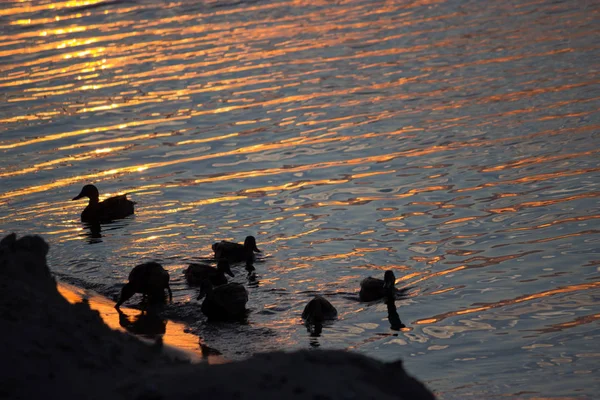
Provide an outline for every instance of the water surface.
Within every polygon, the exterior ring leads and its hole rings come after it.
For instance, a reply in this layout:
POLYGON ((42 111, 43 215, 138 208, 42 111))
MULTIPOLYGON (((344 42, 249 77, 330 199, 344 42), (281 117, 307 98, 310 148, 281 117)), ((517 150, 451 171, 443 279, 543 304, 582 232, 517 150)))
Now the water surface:
POLYGON ((40 233, 51 243, 50 265, 60 279, 115 298, 133 265, 156 259, 170 271, 175 300, 165 314, 187 325, 189 331, 231 360, 262 351, 319 347, 349 349, 384 360, 404 359, 407 370, 428 384, 441 399, 520 398, 592 398, 599 390, 600 202, 600 105, 599 3, 548 1, 235 1, 147 0, 106 2, 92 1, 4 1, 0 6, 0 233, 40 233), (248 324, 207 324, 195 299, 197 291, 187 286, 182 274, 189 262, 210 258, 212 242, 224 239, 240 241, 252 233, 265 255, 256 263, 257 279, 249 283, 241 265, 233 281, 246 284, 250 294, 248 324), (126 192, 137 204, 136 215, 93 232, 78 221, 85 202, 70 202, 85 183, 96 183, 103 197, 126 192), (362 278, 382 275, 386 269, 394 269, 399 287, 415 285, 414 296, 397 304, 405 330, 391 331, 385 304, 362 304, 352 299, 362 278), (339 320, 325 327, 320 338, 310 337, 299 318, 304 305, 314 293, 325 294, 340 311, 339 320))

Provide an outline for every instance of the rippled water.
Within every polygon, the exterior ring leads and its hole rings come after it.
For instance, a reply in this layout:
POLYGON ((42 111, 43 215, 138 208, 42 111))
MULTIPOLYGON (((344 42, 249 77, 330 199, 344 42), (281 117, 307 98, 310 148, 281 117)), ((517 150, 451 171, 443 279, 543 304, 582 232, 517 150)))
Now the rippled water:
POLYGON ((60 278, 115 298, 131 267, 144 260, 159 260, 170 271, 176 304, 168 307, 167 316, 188 323, 190 331, 231 359, 261 351, 311 347, 352 349, 384 360, 404 359, 407 369, 434 389, 442 400, 502 396, 525 398, 590 398, 598 394, 600 263, 600 133, 600 3, 593 1, 229 1, 11 1, 0 4, 0 232, 41 233, 51 243, 50 266, 60 278), (248 324, 207 324, 181 274, 189 261, 211 257, 210 243, 223 239, 240 240, 253 233, 266 256, 257 265, 258 281, 248 283, 240 266, 234 281, 247 283, 250 295, 248 324), (78 221, 85 202, 70 202, 85 183, 96 183, 104 197, 125 191, 137 204, 136 215, 92 233, 78 221), (385 269, 394 269, 400 286, 416 285, 415 296, 397 305, 406 330, 390 331, 385 304, 362 304, 351 299, 364 276, 382 276, 385 269), (299 319, 303 306, 314 292, 324 293, 340 311, 340 319, 325 328, 320 338, 311 338, 299 319))

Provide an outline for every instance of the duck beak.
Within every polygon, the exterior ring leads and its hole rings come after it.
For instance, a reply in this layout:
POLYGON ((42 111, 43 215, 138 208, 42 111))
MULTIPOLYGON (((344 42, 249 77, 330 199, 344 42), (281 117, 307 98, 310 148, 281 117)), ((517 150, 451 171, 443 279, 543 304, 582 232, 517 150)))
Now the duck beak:
POLYGON ((254 245, 253 251, 256 252, 262 252, 262 251, 258 249, 256 245, 254 245))
POLYGON ((232 269, 228 269, 226 272, 229 276, 233 277, 235 276, 231 270, 232 269))
POLYGON ((72 201, 77 200, 85 196, 81 193, 80 194, 73 198, 72 201))

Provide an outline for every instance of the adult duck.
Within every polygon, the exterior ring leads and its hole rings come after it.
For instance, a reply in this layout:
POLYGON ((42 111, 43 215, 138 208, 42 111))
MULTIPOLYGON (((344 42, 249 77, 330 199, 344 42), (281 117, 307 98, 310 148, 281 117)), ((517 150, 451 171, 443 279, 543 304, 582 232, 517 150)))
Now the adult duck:
POLYGON ((246 236, 243 246, 242 244, 226 241, 217 242, 212 245, 212 248, 216 259, 226 259, 230 262, 237 262, 254 260, 254 252, 262 252, 257 247, 255 236, 246 236))
POLYGON ((112 197, 99 202, 99 190, 93 185, 89 184, 84 186, 79 194, 71 200, 75 201, 84 197, 89 197, 89 203, 80 215, 83 222, 109 222, 116 219, 124 218, 134 213, 134 206, 135 202, 127 199, 126 194, 112 197))
POLYGON ((403 299, 409 297, 408 292, 412 287, 397 289, 395 287, 395 276, 393 271, 389 270, 384 272, 384 280, 381 279, 370 277, 365 278, 360 284, 361 288, 359 294, 360 301, 367 302, 378 300, 383 298, 392 293, 394 294, 396 299, 403 299))
POLYGON ((209 320, 242 320, 246 315, 246 304, 248 300, 248 293, 243 285, 236 283, 230 283, 215 287, 210 282, 210 280, 206 279, 201 282, 201 290, 198 299, 205 297, 200 310, 207 316, 209 320))
POLYGON ((122 289, 119 300, 114 307, 118 309, 125 301, 131 298, 134 294, 139 293, 143 294, 143 299, 146 300, 146 297, 155 298, 161 298, 164 294, 164 290, 167 289, 169 296, 169 301, 172 301, 172 292, 169 285, 169 274, 159 263, 153 262, 149 262, 135 266, 130 273, 128 278, 128 282, 122 289))
POLYGON ((233 272, 231 270, 229 262, 225 259, 220 259, 217 264, 216 268, 210 265, 204 264, 190 264, 184 274, 189 285, 200 285, 204 279, 209 279, 212 285, 217 286, 228 283, 225 273, 234 278, 233 272))
POLYGON ((326 320, 331 320, 337 318, 337 311, 333 305, 326 299, 320 295, 316 295, 305 307, 301 317, 305 320, 305 325, 307 329, 311 334, 311 336, 316 337, 320 336, 323 328, 323 322, 326 320))
POLYGON ((307 323, 318 323, 322 322, 326 320, 331 320, 336 318, 338 313, 337 310, 327 299, 320 295, 316 295, 313 299, 311 299, 305 307, 302 314, 302 319, 306 320, 307 323))

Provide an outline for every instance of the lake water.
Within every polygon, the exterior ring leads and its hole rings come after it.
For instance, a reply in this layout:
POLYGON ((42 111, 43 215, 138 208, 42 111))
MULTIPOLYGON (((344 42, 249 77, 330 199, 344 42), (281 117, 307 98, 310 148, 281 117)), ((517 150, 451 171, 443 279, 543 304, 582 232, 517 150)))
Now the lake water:
POLYGON ((347 349, 385 360, 403 359, 409 372, 428 384, 441 399, 522 398, 594 398, 600 389, 600 200, 600 3, 596 1, 370 1, 253 1, 145 0, 112 2, 84 1, 10 1, 0 4, 0 233, 41 233, 51 245, 49 264, 60 279, 115 298, 133 265, 155 259, 169 269, 175 298, 165 315, 188 325, 189 331, 231 360, 262 351, 318 347, 347 349), (253 234, 265 255, 256 263, 257 279, 249 283, 242 267, 236 267, 234 281, 247 284, 250 295, 248 324, 207 324, 196 300, 197 291, 187 286, 182 274, 189 262, 210 258, 212 242, 224 239, 240 241, 253 234), (78 219, 86 201, 70 201, 87 182, 97 184, 102 197, 126 192, 137 204, 136 215, 92 233, 78 219), (364 276, 382 277, 387 268, 395 271, 398 287, 416 286, 412 298, 396 302, 405 330, 391 331, 385 304, 361 304, 353 299, 364 276), (325 327, 320 338, 311 337, 299 318, 304 305, 316 291, 327 296, 340 312, 339 320, 325 327))

